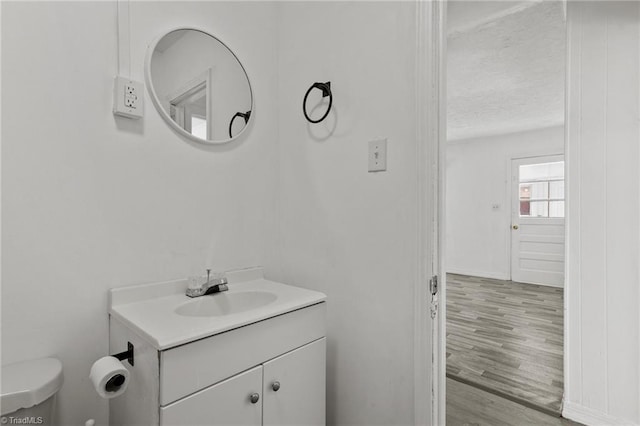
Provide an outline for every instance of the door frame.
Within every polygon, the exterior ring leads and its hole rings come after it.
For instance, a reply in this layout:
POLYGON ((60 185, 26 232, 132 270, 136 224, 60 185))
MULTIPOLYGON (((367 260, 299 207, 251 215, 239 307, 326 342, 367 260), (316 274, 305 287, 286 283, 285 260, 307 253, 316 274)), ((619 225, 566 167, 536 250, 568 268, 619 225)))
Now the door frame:
POLYGON ((416 425, 444 425, 446 417, 445 411, 446 401, 446 345, 440 344, 445 333, 446 319, 445 304, 441 302, 446 290, 446 278, 443 273, 444 251, 443 230, 444 210, 444 175, 445 153, 442 149, 446 140, 446 82, 445 78, 446 56, 446 34, 445 29, 447 0, 429 1, 415 0, 416 14, 416 104, 417 174, 418 180, 417 249, 418 257, 414 293, 414 421, 416 425), (434 274, 440 278, 438 294, 432 299, 428 282, 434 274), (433 308, 436 314, 432 320, 430 312, 433 308))

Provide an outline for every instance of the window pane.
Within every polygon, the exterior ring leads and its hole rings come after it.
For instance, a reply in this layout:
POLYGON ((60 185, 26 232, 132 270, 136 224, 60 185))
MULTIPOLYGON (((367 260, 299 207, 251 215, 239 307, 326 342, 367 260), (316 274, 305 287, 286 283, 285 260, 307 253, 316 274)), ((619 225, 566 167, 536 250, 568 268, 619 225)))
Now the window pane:
POLYGON ((522 165, 519 166, 519 200, 520 216, 545 218, 550 217, 564 217, 564 198, 565 194, 564 183, 564 161, 553 162, 522 165))
POLYGON ((534 217, 549 217, 549 210, 548 212, 549 203, 546 201, 531 201, 530 212, 529 216, 534 217))
POLYGON ((521 165, 519 170, 520 181, 529 181, 553 179, 564 179, 564 161, 559 162, 531 164, 529 165, 521 165))
POLYGON ((531 186, 531 199, 536 199, 540 200, 540 199, 544 200, 549 198, 549 187, 548 182, 532 182, 528 184, 531 186))
POLYGON ((564 199, 564 181, 554 181, 550 182, 550 198, 553 199, 564 199))
POLYGON ((191 133, 195 136, 202 139, 207 139, 207 122, 205 118, 198 117, 194 115, 191 118, 191 133))
POLYGON ((552 201, 551 203, 550 201, 549 213, 549 217, 564 217, 564 201, 552 201))

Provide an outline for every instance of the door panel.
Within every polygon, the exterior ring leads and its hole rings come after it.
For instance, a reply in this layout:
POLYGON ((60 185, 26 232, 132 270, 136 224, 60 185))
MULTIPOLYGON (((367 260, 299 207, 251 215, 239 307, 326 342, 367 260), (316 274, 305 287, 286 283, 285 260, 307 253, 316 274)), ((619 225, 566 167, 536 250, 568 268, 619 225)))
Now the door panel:
POLYGON ((565 232, 564 217, 545 217, 564 213, 553 206, 564 205, 564 175, 559 176, 550 170, 553 168, 544 166, 564 161, 562 156, 552 156, 522 159, 513 159, 512 164, 512 198, 511 259, 511 279, 518 282, 538 284, 561 287, 564 285, 564 246, 565 232), (525 170, 521 166, 537 166, 542 170, 548 169, 548 177, 543 174, 535 175, 535 168, 529 167, 525 170), (524 171, 522 176, 520 170, 524 171))
POLYGON ((325 425, 325 378, 326 338, 322 338, 264 364, 264 390, 263 419, 264 425, 325 425), (279 386, 274 387, 276 381, 279 386))
POLYGON ((539 253, 552 254, 563 255, 564 251, 564 244, 560 243, 560 244, 555 243, 539 242, 521 241, 520 247, 522 251, 527 252, 539 253))
POLYGON ((262 422, 262 365, 252 369, 217 384, 204 389, 160 409, 160 425, 165 426, 239 425, 250 426, 259 426, 262 422), (256 403, 251 403, 250 396, 256 392, 260 398, 256 403))

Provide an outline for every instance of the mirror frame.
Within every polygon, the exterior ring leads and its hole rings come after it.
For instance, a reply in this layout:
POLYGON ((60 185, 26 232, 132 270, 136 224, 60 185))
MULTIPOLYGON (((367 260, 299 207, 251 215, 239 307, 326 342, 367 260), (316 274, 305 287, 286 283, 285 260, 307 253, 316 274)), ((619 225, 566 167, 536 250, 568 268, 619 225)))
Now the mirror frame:
POLYGON ((195 27, 178 27, 169 30, 157 37, 150 43, 148 48, 144 67, 145 81, 147 89, 155 108, 164 120, 176 133, 192 142, 208 145, 216 145, 229 143, 239 138, 247 129, 250 125, 254 116, 254 110, 255 106, 253 89, 249 75, 246 69, 234 51, 226 44, 206 30, 195 27), (223 45, 233 56, 238 62, 244 72, 248 82, 251 99, 251 109, 252 113, 248 123, 243 128, 239 133, 231 138, 216 140, 201 139, 188 132, 177 124, 164 109, 153 85, 151 73, 151 60, 158 43, 167 35, 173 32, 182 30, 191 30, 203 33, 211 37, 223 45))

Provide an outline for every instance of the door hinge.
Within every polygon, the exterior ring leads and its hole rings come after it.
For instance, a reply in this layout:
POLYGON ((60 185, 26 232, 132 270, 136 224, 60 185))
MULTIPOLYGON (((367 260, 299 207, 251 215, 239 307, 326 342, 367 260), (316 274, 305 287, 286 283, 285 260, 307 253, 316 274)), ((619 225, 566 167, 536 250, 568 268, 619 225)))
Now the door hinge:
POLYGON ((429 282, 430 291, 432 296, 437 294, 439 289, 438 281, 438 277, 437 275, 433 275, 429 282))

